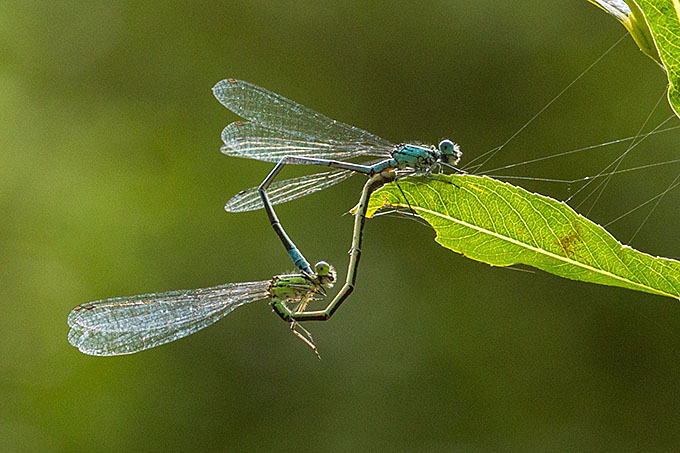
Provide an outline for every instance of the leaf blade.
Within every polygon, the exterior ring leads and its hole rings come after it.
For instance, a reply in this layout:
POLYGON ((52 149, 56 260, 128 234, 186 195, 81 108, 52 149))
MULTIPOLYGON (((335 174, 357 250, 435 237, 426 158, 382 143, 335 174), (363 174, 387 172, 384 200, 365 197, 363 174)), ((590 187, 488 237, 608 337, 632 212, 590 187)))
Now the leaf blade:
POLYGON ((676 116, 680 117, 680 0, 636 0, 634 3, 638 6, 642 13, 653 38, 660 59, 667 74, 669 84, 667 98, 676 116))
POLYGON ((680 0, 617 0, 587 0, 606 11, 622 23, 642 51, 657 62, 667 72, 668 86, 667 99, 676 116, 680 117, 680 0))
POLYGON ((521 263, 570 279, 626 288, 680 299, 680 262, 665 258, 654 257, 623 245, 603 228, 577 213, 564 203, 485 176, 460 175, 440 176, 456 185, 416 178, 404 178, 399 183, 409 202, 393 182, 374 192, 369 205, 367 216, 372 216, 378 209, 389 207, 412 208, 434 228, 437 234, 436 241, 441 245, 475 260, 498 266, 505 266, 521 263))
POLYGON ((630 34, 642 52, 647 55, 658 63, 660 63, 660 58, 648 25, 645 20, 644 16, 636 4, 631 0, 628 4, 622 0, 587 0, 591 3, 597 6, 619 20, 630 34))

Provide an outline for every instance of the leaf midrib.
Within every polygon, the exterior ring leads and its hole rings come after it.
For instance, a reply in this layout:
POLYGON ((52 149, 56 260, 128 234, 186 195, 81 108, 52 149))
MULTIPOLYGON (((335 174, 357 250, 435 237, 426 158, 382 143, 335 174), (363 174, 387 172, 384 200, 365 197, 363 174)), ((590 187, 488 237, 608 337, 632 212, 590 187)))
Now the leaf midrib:
MULTIPOLYGON (((461 225, 519 246, 536 252, 563 262, 569 264, 573 265, 613 279, 618 280, 656 294, 674 298, 678 295, 668 293, 645 285, 589 265, 574 260, 567 257, 558 255, 541 248, 535 247, 519 241, 515 239, 461 220, 423 207, 415 206, 414 209, 461 225)), ((397 206, 402 207, 407 207, 403 204, 398 202, 397 206)))

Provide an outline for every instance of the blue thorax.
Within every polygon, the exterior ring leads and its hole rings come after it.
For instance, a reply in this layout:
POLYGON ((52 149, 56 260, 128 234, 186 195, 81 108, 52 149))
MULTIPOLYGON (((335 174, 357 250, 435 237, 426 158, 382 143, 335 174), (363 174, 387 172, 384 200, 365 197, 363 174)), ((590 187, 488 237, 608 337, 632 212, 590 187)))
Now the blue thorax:
POLYGON ((439 154, 436 149, 410 144, 399 144, 392 152, 392 157, 395 161, 397 166, 399 169, 410 168, 417 170, 426 170, 433 166, 439 159, 439 154))

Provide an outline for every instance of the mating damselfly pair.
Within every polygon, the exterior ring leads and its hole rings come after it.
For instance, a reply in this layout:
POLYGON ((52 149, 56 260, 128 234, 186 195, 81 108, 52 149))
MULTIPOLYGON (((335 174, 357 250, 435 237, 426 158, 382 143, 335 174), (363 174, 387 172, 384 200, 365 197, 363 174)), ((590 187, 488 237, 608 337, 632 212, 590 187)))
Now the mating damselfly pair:
POLYGON ((328 320, 353 290, 357 274, 366 211, 371 193, 383 184, 405 175, 420 174, 430 178, 444 166, 454 168, 461 156, 458 146, 448 139, 442 140, 438 147, 415 144, 394 144, 364 130, 329 118, 282 96, 244 81, 225 79, 213 87, 213 93, 224 106, 247 120, 231 123, 222 132, 223 154, 277 163, 275 167, 258 187, 241 191, 228 202, 224 209, 233 213, 264 208, 271 224, 300 273, 276 276, 269 281, 228 284, 204 289, 174 291, 104 299, 76 306, 69 315, 69 342, 85 353, 95 355, 128 354, 164 344, 191 334, 219 320, 239 306, 256 300, 269 299, 275 312, 290 325, 293 332, 316 351, 311 335, 299 325, 299 321, 328 320), (313 268, 286 233, 273 209, 273 205, 293 200, 329 187, 351 177, 356 172, 370 177, 364 187, 356 210, 347 276, 343 287, 323 310, 307 310, 308 303, 323 297, 335 281, 335 270, 325 262, 320 262, 313 268), (277 182, 273 181, 286 164, 327 166, 334 170, 277 182), (369 163, 355 163, 344 160, 371 155, 379 159, 369 163))

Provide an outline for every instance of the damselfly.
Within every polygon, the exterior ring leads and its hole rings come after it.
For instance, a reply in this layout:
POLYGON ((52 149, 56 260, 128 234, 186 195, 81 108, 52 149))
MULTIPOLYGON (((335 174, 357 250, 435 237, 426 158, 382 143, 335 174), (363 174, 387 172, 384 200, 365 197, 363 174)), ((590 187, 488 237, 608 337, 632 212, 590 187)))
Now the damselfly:
MULTIPOLYGON (((94 301, 76 306, 68 316, 68 341, 83 353, 100 356, 128 354, 155 347, 189 335, 216 322, 240 306, 257 300, 268 299, 276 312, 294 316, 297 311, 303 311, 309 301, 326 295, 325 289, 332 287, 336 278, 335 270, 327 262, 318 262, 313 275, 291 274, 274 276, 272 280, 227 284, 203 289, 181 290, 111 298, 94 301), (296 305, 292 310, 289 305, 296 305)), ((296 330, 297 324, 291 321, 291 331, 316 351, 311 337, 304 328, 302 334, 296 330)))
POLYGON ((221 149, 224 154, 278 163, 258 187, 241 191, 228 202, 224 209, 231 212, 249 211, 264 207, 272 225, 296 266, 304 273, 312 273, 311 267, 286 233, 274 212, 273 205, 293 200, 334 185, 350 177, 355 172, 371 176, 385 172, 399 171, 399 176, 417 173, 428 177, 443 166, 454 168, 461 158, 460 148, 449 139, 442 140, 437 147, 417 144, 394 144, 362 129, 334 120, 284 97, 250 83, 230 78, 218 82, 212 90, 216 98, 230 110, 248 120, 232 122, 222 132, 223 145, 221 149), (276 182, 272 182, 286 164, 316 165, 330 167, 337 170, 276 182), (339 160, 363 156, 380 157, 378 161, 362 164, 339 160))

